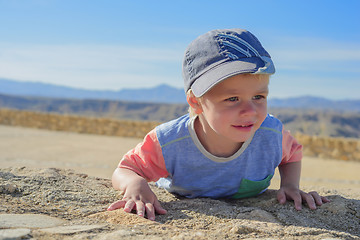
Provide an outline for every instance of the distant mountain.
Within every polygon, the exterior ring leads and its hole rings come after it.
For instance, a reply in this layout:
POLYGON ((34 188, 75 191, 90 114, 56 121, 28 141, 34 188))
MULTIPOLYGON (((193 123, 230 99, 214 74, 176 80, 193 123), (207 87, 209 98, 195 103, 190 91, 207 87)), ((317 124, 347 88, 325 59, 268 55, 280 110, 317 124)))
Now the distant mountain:
POLYGON ((25 96, 47 97, 56 98, 83 99, 96 99, 119 100, 142 102, 167 103, 186 103, 186 100, 184 90, 172 87, 164 84, 151 88, 127 89, 123 89, 118 91, 102 90, 89 90, 42 83, 34 82, 23 82, 4 79, 0 79, 0 93, 8 95, 25 96))
MULTIPOLYGON (((161 103, 172 104, 176 103, 181 104, 186 104, 186 98, 183 89, 172 87, 164 84, 151 88, 128 89, 124 89, 117 91, 104 91, 88 90, 34 82, 23 82, 4 79, 0 79, 0 94, 8 95, 23 96, 42 97, 86 100, 84 99, 127 101, 142 103, 161 103)), ((360 111, 360 100, 340 100, 336 101, 323 98, 308 96, 304 96, 302 97, 298 97, 283 99, 269 99, 268 105, 270 109, 273 108, 285 108, 308 109, 316 109, 344 111, 360 111)))

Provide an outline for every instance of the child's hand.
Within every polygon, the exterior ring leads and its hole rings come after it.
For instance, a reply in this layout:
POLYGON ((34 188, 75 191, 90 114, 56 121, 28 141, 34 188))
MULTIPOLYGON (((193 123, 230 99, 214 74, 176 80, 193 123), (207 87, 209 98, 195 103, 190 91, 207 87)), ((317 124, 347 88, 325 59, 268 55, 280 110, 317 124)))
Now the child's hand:
POLYGON ((301 191, 299 188, 295 187, 285 187, 285 186, 280 188, 277 194, 277 198, 280 204, 285 204, 287 200, 293 200, 295 205, 295 209, 297 210, 301 210, 302 208, 302 202, 306 202, 310 209, 316 209, 316 206, 320 206, 324 203, 330 202, 330 200, 325 197, 320 196, 317 192, 313 191, 308 193, 301 191))
POLYGON ((148 220, 155 220, 155 211, 159 214, 166 214, 166 210, 162 208, 156 196, 152 191, 145 180, 138 181, 134 181, 129 185, 127 187, 124 193, 123 199, 115 202, 110 205, 107 210, 109 211, 121 208, 124 208, 124 211, 130 213, 133 209, 136 210, 137 214, 142 217, 145 217, 145 212, 148 220))

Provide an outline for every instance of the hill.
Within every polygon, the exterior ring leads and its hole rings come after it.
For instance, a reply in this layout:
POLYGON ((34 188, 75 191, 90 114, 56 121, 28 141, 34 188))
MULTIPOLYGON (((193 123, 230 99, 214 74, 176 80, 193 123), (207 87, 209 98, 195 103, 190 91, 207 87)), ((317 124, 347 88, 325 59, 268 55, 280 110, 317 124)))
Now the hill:
MULTIPOLYGON (((111 118, 117 119, 138 120, 155 121, 164 122, 178 117, 187 113, 188 108, 187 104, 169 104, 133 102, 109 100, 91 100, 69 99, 55 98, 33 97, 25 97, 0 95, 0 108, 5 108, 41 112, 48 112, 64 114, 111 118)), ((279 118, 284 124, 286 128, 294 133, 298 132, 308 135, 326 136, 335 137, 345 137, 360 138, 360 112, 325 110, 294 108, 278 108, 270 107, 269 112, 279 118)))
POLYGON ((0 79, 0 93, 10 95, 26 96, 59 98, 82 99, 97 99, 118 100, 142 102, 172 103, 185 103, 185 95, 183 89, 178 89, 164 84, 151 88, 127 89, 123 89, 118 91, 104 90, 89 90, 42 83, 36 82, 24 82, 5 79, 0 79))
POLYGON ((298 132, 304 134, 313 136, 336 137, 341 137, 360 138, 360 112, 349 112, 330 110, 308 110, 304 109, 282 108, 273 108, 268 111, 283 122, 285 128, 289 130, 294 133, 298 132))
POLYGON ((93 100, 89 99, 85 100, 75 99, 53 98, 37 97, 28 97, 1 95, 0 93, 0 108, 6 108, 42 112, 48 112, 96 117, 103 117, 120 119, 154 121, 167 121, 178 117, 186 113, 188 108, 187 104, 163 104, 157 103, 135 102, 108 100, 93 100))
MULTIPOLYGON (((102 90, 88 90, 35 82, 23 82, 5 79, 0 79, 0 94, 6 95, 36 97, 59 98, 85 100, 89 99, 104 100, 111 100, 144 103, 157 103, 180 104, 186 104, 186 97, 183 89, 172 87, 164 84, 151 88, 123 89, 118 91, 102 90)), ((315 109, 327 110, 356 111, 360 112, 360 100, 341 100, 337 101, 311 96, 301 96, 303 97, 285 98, 287 99, 270 98, 268 103, 269 107, 278 108, 315 109)))

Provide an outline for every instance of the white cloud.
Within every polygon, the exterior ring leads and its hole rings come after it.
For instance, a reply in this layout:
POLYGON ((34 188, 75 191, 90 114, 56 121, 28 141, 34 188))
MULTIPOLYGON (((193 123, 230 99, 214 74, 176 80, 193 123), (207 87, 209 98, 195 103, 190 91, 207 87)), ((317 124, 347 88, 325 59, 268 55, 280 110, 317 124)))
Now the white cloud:
MULTIPOLYGON (((181 88, 182 86, 181 66, 184 48, 156 48, 132 46, 84 45, 20 45, 0 43, 0 78, 6 78, 27 81, 36 81, 92 89, 110 89, 114 90, 125 88, 151 87, 159 84, 166 83, 181 88)), ((283 38, 272 39, 266 48, 273 57, 277 70, 271 82, 271 95, 275 97, 288 96, 296 96, 309 94, 335 98, 345 98, 349 96, 357 96, 356 90, 360 89, 360 44, 356 43, 345 44, 322 39, 296 38, 283 38)))
POLYGON ((307 70, 321 72, 321 71, 334 72, 345 71, 356 73, 360 73, 360 68, 358 67, 360 64, 360 44, 356 43, 351 43, 336 42, 325 39, 303 38, 296 38, 283 37, 275 39, 275 38, 271 40, 272 44, 269 48, 270 53, 275 62, 275 64, 279 70, 301 70, 305 71, 307 70))
POLYGON ((353 42, 343 42, 325 39, 278 37, 275 36, 271 39, 267 39, 270 44, 266 47, 274 61, 277 71, 270 82, 270 97, 290 97, 304 95, 310 95, 335 99, 358 98, 358 89, 360 89, 360 44, 353 42))
POLYGON ((152 86, 166 82, 173 85, 181 85, 181 59, 183 54, 181 50, 160 48, 150 48, 127 46, 80 45, 66 45, 62 46, 56 45, 40 46, 36 45, 20 46, 8 44, 0 44, 0 78, 6 78, 13 79, 45 82, 78 87, 100 89, 118 89, 126 87, 145 87, 152 86), (179 68, 178 72, 173 73, 168 69, 175 65, 179 68), (175 79, 179 79, 180 83, 175 83, 175 79))

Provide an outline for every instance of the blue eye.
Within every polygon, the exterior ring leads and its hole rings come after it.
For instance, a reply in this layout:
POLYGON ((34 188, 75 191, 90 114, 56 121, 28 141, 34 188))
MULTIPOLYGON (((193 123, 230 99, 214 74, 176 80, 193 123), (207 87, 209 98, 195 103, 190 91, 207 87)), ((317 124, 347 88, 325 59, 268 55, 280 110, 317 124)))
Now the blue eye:
POLYGON ((234 102, 239 100, 238 97, 231 97, 227 99, 225 100, 227 101, 234 102))
POLYGON ((262 95, 257 95, 252 98, 255 100, 265 99, 266 97, 262 95))

